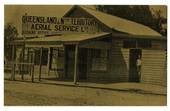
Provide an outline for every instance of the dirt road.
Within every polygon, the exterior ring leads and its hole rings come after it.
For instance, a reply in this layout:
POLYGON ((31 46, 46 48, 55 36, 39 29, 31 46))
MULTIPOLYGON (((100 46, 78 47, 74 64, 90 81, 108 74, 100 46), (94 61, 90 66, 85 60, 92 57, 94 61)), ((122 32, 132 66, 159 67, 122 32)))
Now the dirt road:
POLYGON ((153 105, 166 105, 166 98, 168 98, 164 95, 141 94, 140 94, 132 92, 112 91, 111 90, 99 89, 80 87, 63 86, 59 85, 51 85, 35 83, 20 82, 14 81, 16 82, 10 81, 6 81, 5 79, 4 100, 5 105, 15 105, 19 106, 28 105, 49 105, 47 106, 56 105, 63 106, 68 105, 72 105, 76 106, 79 105, 81 106, 88 105, 92 106, 97 105, 104 105, 108 106, 113 105, 113 106, 132 105, 146 105, 144 106, 153 105))

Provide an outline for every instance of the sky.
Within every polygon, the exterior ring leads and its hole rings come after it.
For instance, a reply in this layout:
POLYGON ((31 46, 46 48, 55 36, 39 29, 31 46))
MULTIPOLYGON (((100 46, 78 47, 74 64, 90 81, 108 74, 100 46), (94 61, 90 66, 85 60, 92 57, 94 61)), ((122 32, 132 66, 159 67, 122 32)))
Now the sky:
POLYGON ((162 16, 166 18, 167 18, 167 7, 163 6, 150 6, 150 9, 153 14, 154 10, 160 10, 162 12, 162 16))
MULTIPOLYGON (((4 24, 11 23, 15 26, 17 27, 19 34, 20 37, 21 35, 20 36, 21 32, 21 20, 22 14, 23 16, 26 12, 28 15, 43 16, 51 16, 62 17, 68 10, 72 8, 72 5, 5 5, 4 12, 4 24)), ((167 18, 167 10, 165 6, 150 6, 151 11, 154 12, 154 10, 161 10, 162 14, 163 17, 167 18)), ((92 5, 87 7, 94 8, 94 6, 92 5)))
POLYGON ((64 15, 72 6, 70 5, 65 6, 63 5, 59 6, 61 5, 56 6, 52 5, 51 6, 47 6, 43 5, 45 6, 32 5, 28 6, 29 5, 10 5, 12 6, 6 5, 4 11, 4 24, 11 23, 16 27, 17 27, 19 35, 20 37, 21 35, 22 24, 21 23, 22 17, 26 12, 28 15, 35 16, 56 16, 60 17, 64 15))

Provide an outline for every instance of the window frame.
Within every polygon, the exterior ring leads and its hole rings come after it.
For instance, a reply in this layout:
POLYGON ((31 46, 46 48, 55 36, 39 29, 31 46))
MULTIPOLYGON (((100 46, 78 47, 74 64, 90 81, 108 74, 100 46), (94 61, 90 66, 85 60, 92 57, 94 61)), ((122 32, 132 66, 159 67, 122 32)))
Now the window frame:
MULTIPOLYGON (((64 58, 65 57, 64 54, 64 49, 60 49, 55 47, 51 47, 50 50, 51 50, 50 57, 50 70, 64 70, 64 65, 63 68, 57 68, 59 67, 55 68, 56 67, 52 65, 54 64, 53 61, 54 59, 58 59, 56 60, 59 61, 59 58, 64 58), (54 54, 55 51, 57 54, 54 54), (58 53, 63 52, 60 54, 58 53), (61 55, 62 55, 62 56, 61 57, 61 55)), ((58 65, 57 63, 56 65, 58 65)))
POLYGON ((148 49, 148 48, 152 48, 152 40, 149 40, 149 39, 131 39, 129 40, 129 39, 123 40, 123 48, 129 48, 129 49, 133 49, 134 48, 148 49), (130 43, 130 42, 133 42, 133 46, 126 46, 127 44, 132 45, 132 43, 130 43), (149 43, 146 46, 143 44, 142 43, 149 43), (129 42, 128 44, 127 42, 129 42), (126 42, 126 45, 125 42, 126 42), (142 45, 141 45, 142 44, 142 45), (142 46, 143 45, 143 46, 142 46), (147 46, 148 45, 148 46, 147 46))
POLYGON ((137 43, 137 47, 140 48, 152 48, 152 41, 151 40, 143 39, 142 40, 138 40, 137 43), (147 42, 147 46, 146 44, 147 42), (145 44, 142 44, 143 43, 145 44), (145 46, 144 47, 144 45, 145 45, 145 46))
MULTIPOLYGON (((91 53, 91 67, 90 67, 90 70, 91 72, 108 72, 108 61, 109 61, 109 55, 110 53, 109 52, 110 50, 109 49, 91 49, 90 53, 91 53), (106 59, 105 66, 107 68, 105 70, 98 70, 102 68, 93 69, 93 59, 100 59, 103 60, 105 58, 106 59), (102 52, 102 50, 104 51, 106 51, 106 57, 101 57, 101 52, 102 52), (97 51, 100 51, 100 55, 98 53, 97 56, 96 55, 94 55, 95 52, 94 51, 97 50, 97 51), (100 56, 100 57, 99 56, 100 56)), ((100 67, 102 67, 101 65, 100 67)), ((95 63, 96 64, 96 63, 95 63)))

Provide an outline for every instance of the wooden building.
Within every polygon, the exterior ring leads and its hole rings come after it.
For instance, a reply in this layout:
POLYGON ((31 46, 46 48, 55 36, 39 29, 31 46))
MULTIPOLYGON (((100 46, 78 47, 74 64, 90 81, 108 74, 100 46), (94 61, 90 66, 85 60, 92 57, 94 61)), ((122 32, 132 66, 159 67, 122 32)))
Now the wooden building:
POLYGON ((82 6, 73 6, 63 17, 70 18, 91 18, 95 20, 96 26, 95 30, 91 28, 92 32, 86 33, 67 33, 50 36, 38 37, 27 39, 15 40, 14 45, 21 49, 20 53, 18 57, 22 62, 27 55, 30 62, 34 61, 34 71, 39 71, 40 75, 43 73, 47 75, 55 74, 58 78, 69 79, 73 80, 76 84, 77 81, 100 82, 137 82, 154 84, 163 85, 167 85, 167 75, 166 46, 167 42, 166 37, 164 37, 157 32, 150 28, 141 24, 121 18, 114 16, 82 6), (142 62, 141 71, 141 77, 139 78, 136 65, 136 60, 140 54, 142 62))

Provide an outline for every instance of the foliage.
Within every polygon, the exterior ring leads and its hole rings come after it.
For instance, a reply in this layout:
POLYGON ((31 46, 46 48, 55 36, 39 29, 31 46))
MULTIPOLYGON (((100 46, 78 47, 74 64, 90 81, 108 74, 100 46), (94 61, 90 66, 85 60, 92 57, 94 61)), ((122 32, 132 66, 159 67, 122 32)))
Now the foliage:
POLYGON ((12 53, 11 55, 12 51, 12 45, 10 44, 14 39, 15 38, 18 36, 18 32, 15 26, 14 25, 9 23, 9 24, 6 25, 4 31, 4 53, 5 59, 9 60, 10 62, 11 59, 11 57, 12 53))
POLYGON ((150 9, 149 6, 145 5, 137 5, 133 6, 127 5, 97 5, 96 8, 97 10, 113 15, 124 18, 130 20, 143 24, 150 27, 151 28, 164 35, 166 35, 166 33, 164 32, 162 32, 162 24, 161 26, 163 19, 166 23, 165 17, 164 19, 161 15, 161 11, 155 11, 155 13, 153 14, 150 9))

